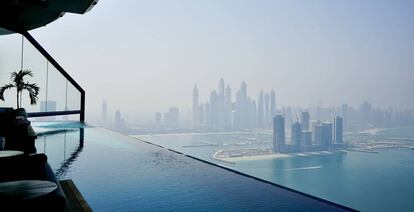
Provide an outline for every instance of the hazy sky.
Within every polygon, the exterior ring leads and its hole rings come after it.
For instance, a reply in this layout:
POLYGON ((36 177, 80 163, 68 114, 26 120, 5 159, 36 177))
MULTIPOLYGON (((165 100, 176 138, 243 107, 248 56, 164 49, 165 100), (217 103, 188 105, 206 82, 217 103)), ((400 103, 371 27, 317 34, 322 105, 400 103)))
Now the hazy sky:
POLYGON ((152 117, 154 112, 167 110, 169 106, 191 108, 191 94, 194 84, 198 85, 201 101, 207 100, 211 91, 217 88, 221 76, 230 84, 234 94, 244 79, 248 83, 248 94, 256 99, 260 89, 275 89, 277 97, 277 105, 306 106, 315 105, 320 98, 325 106, 347 103, 355 107, 365 99, 381 107, 392 105, 398 108, 414 108, 414 1, 359 1, 262 1, 220 0, 192 1, 173 1, 101 0, 95 8, 85 15, 68 14, 46 27, 31 31, 38 40, 87 91, 87 114, 91 117, 100 114, 103 97, 107 100, 111 114, 118 109, 133 116, 147 114, 152 117))

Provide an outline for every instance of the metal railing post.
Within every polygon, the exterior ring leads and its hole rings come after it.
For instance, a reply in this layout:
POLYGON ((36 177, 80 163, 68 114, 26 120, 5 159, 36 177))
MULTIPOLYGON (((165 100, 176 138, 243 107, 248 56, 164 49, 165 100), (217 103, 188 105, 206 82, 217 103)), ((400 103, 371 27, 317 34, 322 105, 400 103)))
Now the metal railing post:
POLYGON ((80 122, 82 122, 82 124, 85 120, 85 93, 82 89, 81 94, 81 103, 80 107, 81 105, 80 111, 81 109, 80 118, 80 122))

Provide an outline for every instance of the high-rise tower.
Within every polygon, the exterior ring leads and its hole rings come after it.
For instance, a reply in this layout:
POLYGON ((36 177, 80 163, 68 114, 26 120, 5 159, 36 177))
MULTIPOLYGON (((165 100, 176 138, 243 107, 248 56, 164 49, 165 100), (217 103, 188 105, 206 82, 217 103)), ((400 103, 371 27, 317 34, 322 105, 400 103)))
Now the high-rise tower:
POLYGON ((264 110, 263 95, 263 90, 261 90, 258 98, 258 106, 257 104, 258 110, 258 115, 257 113, 258 119, 258 124, 259 126, 263 126, 264 111, 262 110, 264 110))
POLYGON ((228 84, 225 90, 224 102, 225 104, 225 125, 227 126, 231 126, 231 118, 232 104, 232 100, 231 89, 228 84))
POLYGON ((303 111, 305 112, 301 112, 300 117, 300 122, 302 125, 302 129, 306 131, 308 131, 310 126, 309 127, 310 123, 310 117, 309 112, 303 111))
POLYGON ((310 131, 302 131, 302 145, 304 145, 308 146, 312 145, 312 132, 310 131))
POLYGON ((221 96, 223 96, 224 98, 225 92, 224 94, 225 90, 225 83, 223 78, 221 78, 219 82, 219 88, 218 92, 219 91, 218 95, 221 96))
POLYGON ((210 120, 211 121, 210 126, 214 126, 215 127, 218 125, 219 121, 219 97, 216 91, 215 90, 211 92, 210 97, 210 112, 209 116, 210 120))
POLYGON ((273 119, 273 151, 276 152, 281 152, 285 144, 285 121, 283 116, 281 115, 275 115, 273 119))
POLYGON ((240 92, 240 94, 242 98, 247 98, 247 85, 245 81, 243 81, 241 85, 240 92))
POLYGON ((236 94, 236 110, 234 120, 235 125, 238 127, 245 128, 249 127, 249 116, 250 101, 247 96, 247 84, 243 81, 241 85, 240 89, 236 94))
POLYGON ((121 113, 119 110, 116 110, 115 115, 115 128, 118 129, 122 129, 124 125, 124 122, 122 118, 121 113))
POLYGON ((270 121, 276 114, 276 98, 275 93, 272 89, 270 96, 270 121))
POLYGON ((264 99, 265 100, 264 103, 265 103, 264 106, 264 122, 266 126, 268 126, 270 122, 270 110, 269 105, 270 107, 269 102, 270 104, 269 94, 265 94, 264 99))
POLYGON ((225 83, 223 78, 222 77, 219 81, 218 98, 217 107, 218 116, 217 125, 221 127, 223 127, 225 124, 225 115, 226 111, 225 104, 225 83))
POLYGON ((332 123, 328 122, 326 122, 321 124, 321 144, 324 150, 330 150, 332 145, 332 123))
POLYGON ((348 128, 348 119, 349 121, 348 114, 349 108, 347 104, 343 104, 341 108, 341 115, 343 119, 343 130, 345 130, 345 132, 348 128))
POLYGON ((340 116, 336 116, 333 120, 333 139, 334 143, 342 143, 343 141, 343 120, 340 116))
POLYGON ((193 89, 193 94, 192 111, 192 115, 193 127, 195 127, 199 126, 200 122, 199 124, 200 116, 198 98, 198 89, 196 85, 195 85, 193 89))
POLYGON ((102 121, 104 125, 107 121, 107 103, 104 99, 103 101, 102 106, 102 121))
POLYGON ((297 152, 301 151, 302 147, 302 128, 300 123, 298 122, 294 122, 291 127, 291 140, 293 144, 295 147, 295 151, 297 152))

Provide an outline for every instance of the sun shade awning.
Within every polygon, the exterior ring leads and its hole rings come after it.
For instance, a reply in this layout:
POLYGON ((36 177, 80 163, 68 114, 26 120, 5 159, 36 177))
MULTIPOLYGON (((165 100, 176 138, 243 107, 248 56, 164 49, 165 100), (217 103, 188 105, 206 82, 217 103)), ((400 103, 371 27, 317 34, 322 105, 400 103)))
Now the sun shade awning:
POLYGON ((63 16, 63 14, 67 12, 72 13, 83 14, 90 10, 99 0, 0 0, 0 29, 0 34, 8 34, 13 32, 26 31, 47 25, 48 24, 63 16))

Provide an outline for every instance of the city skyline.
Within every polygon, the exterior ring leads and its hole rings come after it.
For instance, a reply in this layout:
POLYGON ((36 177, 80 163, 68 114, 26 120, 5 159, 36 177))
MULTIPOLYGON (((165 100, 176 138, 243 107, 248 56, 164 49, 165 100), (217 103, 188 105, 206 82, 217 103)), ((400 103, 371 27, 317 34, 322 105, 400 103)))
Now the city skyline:
MULTIPOLYGON (((318 115, 317 109, 319 108, 323 110, 337 110, 334 112, 327 112, 334 116, 342 113, 343 107, 353 110, 369 110, 369 113, 373 113, 377 112, 384 113, 388 111, 402 113, 412 114, 414 109, 405 109, 395 108, 392 106, 383 107, 375 106, 371 103, 365 100, 354 106, 344 103, 338 105, 324 106, 322 99, 319 99, 317 103, 306 106, 290 106, 276 99, 277 91, 260 89, 257 95, 251 93, 253 92, 246 88, 246 91, 242 92, 245 97, 253 104, 254 103, 256 108, 255 121, 260 127, 260 105, 263 104, 263 125, 268 127, 272 124, 271 121, 276 112, 281 113, 285 108, 287 113, 291 113, 291 111, 296 110, 296 112, 290 116, 291 122, 295 119, 301 120, 301 111, 308 112, 311 110, 315 110, 315 120, 326 120, 326 118, 320 118, 325 115, 318 115), (276 109, 276 102, 279 109, 276 109), (261 101, 261 95, 263 95, 262 100, 262 104, 261 101), (269 117, 266 121, 265 117, 269 117)), ((186 107, 175 105, 171 105, 167 107, 177 107, 181 112, 179 117, 180 121, 192 121, 194 117, 194 102, 199 106, 196 110, 203 110, 205 113, 206 107, 205 103, 210 103, 212 99, 217 98, 217 101, 225 96, 229 96, 231 94, 230 99, 223 99, 221 104, 228 103, 235 103, 238 91, 242 90, 243 84, 247 85, 246 81, 241 81, 239 89, 232 90, 233 85, 224 81, 222 76, 218 82, 210 84, 216 84, 216 87, 209 91, 207 89, 201 88, 196 84, 193 85, 193 89, 191 93, 192 102, 190 107, 186 107), (207 93, 210 95, 201 95, 200 90, 205 91, 202 93, 207 93), (195 93, 196 91, 196 102, 194 98, 195 93), (186 113, 191 110, 191 114, 186 113)), ((137 121, 137 118, 141 118, 140 123, 145 123, 154 119, 154 114, 161 111, 154 111, 142 116, 128 116, 126 121, 137 121)), ((230 117, 221 117, 219 118, 228 119, 230 117)), ((137 114, 133 110, 133 112, 128 112, 132 114, 137 114)), ((103 118, 98 118, 97 123, 103 118)), ((363 111, 368 115, 367 111, 363 111)))
MULTIPOLYGON (((221 77, 215 90, 210 91, 209 101, 200 101, 199 88, 195 84, 192 90, 192 109, 185 109, 174 106, 171 106, 153 114, 151 121, 141 122, 132 121, 131 124, 136 125, 144 124, 144 127, 150 129, 152 125, 155 129, 161 129, 165 127, 172 129, 235 130, 240 129, 271 128, 274 116, 280 114, 286 117, 286 126, 289 126, 296 122, 300 123, 303 131, 315 132, 315 126, 328 121, 335 127, 336 117, 341 128, 347 131, 353 131, 362 129, 410 126, 414 125, 414 114, 413 110, 406 110, 402 111, 391 108, 381 109, 366 101, 362 102, 357 108, 344 104, 334 107, 324 107, 320 106, 307 108, 305 107, 289 107, 279 106, 280 102, 277 97, 276 92, 272 90, 268 91, 261 90, 258 94, 256 99, 247 95, 248 91, 248 84, 244 81, 242 81, 239 89, 232 92, 230 85, 221 77), (266 123, 266 119, 271 121, 266 123)), ((338 134, 332 133, 332 140, 336 141, 336 135, 341 141, 343 134, 338 134)), ((105 100, 103 103, 102 114, 108 109, 105 100)), ((315 134, 309 134, 310 138, 315 141, 315 134)), ((102 121, 106 118, 102 116, 102 121)))

